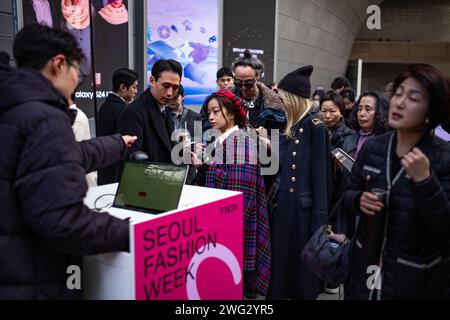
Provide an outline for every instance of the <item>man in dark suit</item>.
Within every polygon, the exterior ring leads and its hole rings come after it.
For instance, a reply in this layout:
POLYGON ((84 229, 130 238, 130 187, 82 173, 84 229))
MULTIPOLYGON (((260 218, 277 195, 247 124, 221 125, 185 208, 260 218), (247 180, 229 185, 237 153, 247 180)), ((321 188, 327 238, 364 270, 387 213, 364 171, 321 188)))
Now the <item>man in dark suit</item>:
POLYGON ((166 107, 174 98, 177 94, 179 89, 182 75, 182 66, 176 61, 171 59, 167 60, 161 60, 156 62, 152 69, 150 80, 151 87, 145 91, 133 102, 132 102, 122 114, 118 123, 118 132, 122 133, 126 132, 137 136, 138 138, 132 148, 128 149, 127 160, 131 153, 139 150, 145 152, 148 156, 150 161, 159 162, 172 163, 171 156, 172 146, 171 139, 171 135, 174 129, 173 121, 166 107))
POLYGON ((194 140, 194 126, 196 120, 201 122, 201 118, 200 114, 196 112, 186 108, 183 103, 185 96, 184 89, 181 84, 178 93, 174 99, 169 105, 169 108, 173 123, 174 123, 174 129, 184 129, 188 130, 192 140, 194 140))
MULTIPOLYGON (((128 103, 130 103, 134 98, 137 92, 138 80, 138 74, 133 70, 125 68, 122 68, 115 71, 112 78, 113 92, 109 94, 106 100, 101 107, 98 113, 98 121, 97 136, 105 136, 117 133, 117 128, 119 117, 126 108, 128 103)), ((99 171, 98 176, 98 185, 113 183, 118 181, 118 165, 114 164, 99 171)))
MULTIPOLYGON (((181 84, 178 93, 171 103, 169 105, 169 109, 175 130, 180 130, 176 137, 178 136, 180 142, 184 140, 185 143, 189 143, 194 141, 195 134, 199 135, 198 139, 201 141, 202 139, 202 119, 200 114, 192 110, 188 109, 184 106, 183 101, 185 96, 184 89, 181 84), (195 132, 195 124, 198 120, 198 131, 200 132, 195 132), (179 138, 186 137, 187 132, 189 134, 189 138, 185 140, 179 138)), ((186 183, 191 184, 194 180, 196 173, 196 169, 190 166, 186 183)), ((188 157, 190 160, 190 152, 188 157)), ((192 149, 188 148, 189 152, 192 149)))

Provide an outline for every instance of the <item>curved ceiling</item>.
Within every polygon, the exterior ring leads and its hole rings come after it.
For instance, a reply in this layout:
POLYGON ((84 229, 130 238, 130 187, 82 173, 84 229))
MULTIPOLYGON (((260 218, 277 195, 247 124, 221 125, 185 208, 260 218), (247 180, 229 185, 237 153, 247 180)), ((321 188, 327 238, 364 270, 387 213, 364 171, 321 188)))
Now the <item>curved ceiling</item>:
POLYGON ((431 1, 417 0, 385 0, 381 5, 381 30, 369 30, 363 27, 355 40, 372 41, 390 41, 413 42, 446 42, 450 41, 450 0, 435 0, 431 1))

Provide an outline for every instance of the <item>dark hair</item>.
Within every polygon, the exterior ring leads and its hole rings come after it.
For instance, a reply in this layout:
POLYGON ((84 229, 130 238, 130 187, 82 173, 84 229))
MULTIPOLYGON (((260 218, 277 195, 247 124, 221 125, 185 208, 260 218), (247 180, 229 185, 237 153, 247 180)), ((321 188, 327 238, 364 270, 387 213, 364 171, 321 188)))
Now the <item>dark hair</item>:
POLYGON ((374 97, 376 103, 373 134, 378 135, 383 133, 389 130, 388 121, 389 103, 383 95, 378 92, 374 91, 368 91, 370 92, 365 92, 359 97, 352 110, 349 119, 350 127, 356 131, 359 131, 361 128, 357 120, 357 115, 359 106, 362 98, 366 96, 374 97))
POLYGON ((347 78, 343 77, 336 77, 331 84, 331 88, 334 90, 338 89, 342 87, 346 88, 347 87, 351 87, 351 83, 350 82, 347 78))
POLYGON ((433 129, 440 124, 447 124, 450 119, 450 81, 449 77, 436 68, 428 64, 412 64, 394 80, 393 90, 394 94, 403 81, 411 77, 418 81, 428 92, 429 101, 428 99, 429 122, 427 125, 426 129, 429 130, 433 129))
POLYGON ((121 84, 124 84, 126 88, 129 88, 137 79, 138 81, 138 74, 133 70, 126 68, 120 68, 113 73, 112 81, 113 89, 114 92, 118 92, 121 84))
POLYGON ((320 89, 319 90, 315 90, 312 95, 312 98, 314 98, 314 96, 319 95, 320 99, 320 100, 324 98, 326 95, 325 91, 320 89))
POLYGON ((65 56, 67 60, 80 62, 85 60, 85 56, 74 37, 70 33, 43 25, 35 24, 30 24, 21 29, 16 36, 13 45, 13 51, 16 62, 19 67, 26 67, 38 70, 42 70, 48 62, 56 55, 61 54, 65 56))
POLYGON ((70 97, 73 103, 75 100, 76 90, 73 92, 72 93, 70 97))
POLYGON ((264 64, 260 59, 253 57, 249 50, 245 48, 245 50, 242 57, 239 57, 234 60, 232 64, 232 68, 233 72, 235 71, 236 67, 241 66, 248 66, 255 70, 256 72, 256 76, 259 77, 263 77, 264 68, 264 64))
POLYGON ((227 109, 228 113, 232 113, 234 116, 236 126, 237 124, 238 126, 241 122, 245 124, 246 120, 247 119, 242 119, 242 117, 240 113, 235 111, 237 109, 236 108, 232 101, 225 97, 217 94, 213 93, 206 98, 202 107, 208 120, 207 111, 207 107, 209 103, 212 99, 217 99, 223 116, 226 120, 223 110, 224 106, 227 109))
POLYGON ((350 87, 348 87, 344 89, 340 92, 340 94, 343 99, 347 98, 348 99, 353 103, 355 102, 356 94, 354 90, 350 87))
POLYGON ((180 80, 182 77, 182 67, 180 63, 175 60, 171 59, 163 60, 165 59, 159 59, 153 66, 151 72, 151 74, 155 79, 156 82, 160 76, 161 73, 166 71, 170 71, 176 73, 180 76, 180 80))
POLYGON ((221 78, 222 77, 226 76, 233 77, 233 74, 230 68, 226 67, 223 67, 219 69, 216 74, 216 78, 217 80, 221 78))
POLYGON ((340 95, 335 93, 336 92, 330 91, 332 92, 328 92, 320 101, 320 109, 318 110, 321 110, 322 104, 327 101, 331 101, 338 106, 339 109, 341 114, 344 115, 345 106, 344 105, 343 99, 340 95))
POLYGON ((184 88, 182 84, 180 84, 176 97, 177 99, 179 96, 183 96, 184 98, 185 94, 184 88))
POLYGON ((381 90, 381 93, 385 96, 388 101, 392 100, 391 99, 394 94, 393 90, 394 84, 394 82, 389 82, 389 83, 383 86, 381 90))

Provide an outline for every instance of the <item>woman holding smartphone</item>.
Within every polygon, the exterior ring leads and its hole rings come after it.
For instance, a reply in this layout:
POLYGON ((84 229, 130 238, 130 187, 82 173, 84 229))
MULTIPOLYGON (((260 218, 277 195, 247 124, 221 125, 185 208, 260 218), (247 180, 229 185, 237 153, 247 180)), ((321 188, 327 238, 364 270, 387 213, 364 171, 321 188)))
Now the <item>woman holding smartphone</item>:
POLYGON ((433 135, 433 129, 440 124, 447 124, 450 118, 450 84, 448 76, 429 64, 413 64, 398 76, 394 83, 394 95, 390 101, 389 126, 395 130, 369 139, 361 149, 350 176, 349 189, 346 193, 344 202, 347 211, 362 216, 353 250, 349 277, 345 284, 345 299, 448 299, 450 295, 449 269, 450 183, 450 144, 433 135))
MULTIPOLYGON (((243 103, 241 99, 233 93, 224 88, 206 98, 203 108, 212 129, 218 133, 218 137, 213 144, 214 150, 204 163, 198 157, 196 153, 192 152, 192 164, 199 169, 196 178, 197 184, 213 188, 240 191, 244 194, 244 291, 246 298, 256 298, 256 293, 265 296, 268 291, 271 260, 271 251, 269 233, 269 221, 267 209, 267 199, 265 193, 264 180, 261 174, 261 168, 257 160, 257 151, 256 140, 244 131, 247 121, 243 103)), ((208 146, 205 151, 211 150, 212 146, 208 146)))

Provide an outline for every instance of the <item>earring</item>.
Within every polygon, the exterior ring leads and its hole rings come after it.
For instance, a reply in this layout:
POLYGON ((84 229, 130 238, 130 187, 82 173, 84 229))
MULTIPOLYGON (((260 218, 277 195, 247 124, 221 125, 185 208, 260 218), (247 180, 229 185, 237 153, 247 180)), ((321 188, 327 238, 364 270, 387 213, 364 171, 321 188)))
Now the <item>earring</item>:
POLYGON ((425 120, 425 124, 429 124, 430 120, 431 119, 427 118, 425 120))

